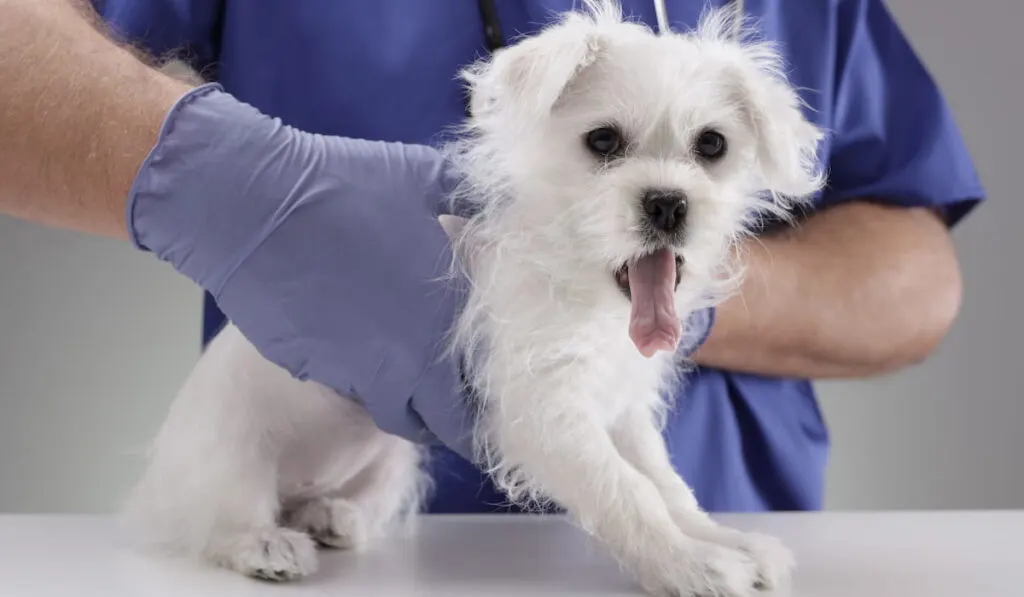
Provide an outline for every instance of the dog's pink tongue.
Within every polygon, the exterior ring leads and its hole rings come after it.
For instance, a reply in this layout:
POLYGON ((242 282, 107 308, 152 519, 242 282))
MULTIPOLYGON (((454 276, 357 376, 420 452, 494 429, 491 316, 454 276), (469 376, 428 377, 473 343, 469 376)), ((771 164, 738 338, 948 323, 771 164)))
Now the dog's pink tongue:
POLYGON ((674 295, 676 276, 676 267, 674 254, 669 249, 663 249, 645 257, 629 267, 628 276, 632 306, 632 310, 629 328, 630 337, 643 356, 650 358, 659 350, 674 351, 679 343, 681 332, 681 323, 676 314, 674 302, 674 295))

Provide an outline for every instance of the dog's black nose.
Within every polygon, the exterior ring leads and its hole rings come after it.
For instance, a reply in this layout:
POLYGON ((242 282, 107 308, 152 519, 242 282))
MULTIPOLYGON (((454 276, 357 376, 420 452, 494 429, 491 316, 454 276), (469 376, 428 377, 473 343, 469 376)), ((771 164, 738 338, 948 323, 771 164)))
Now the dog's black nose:
POLYGON ((652 227, 657 230, 670 233, 676 231, 684 225, 687 212, 687 201, 684 193, 677 190, 652 189, 645 192, 642 202, 644 211, 652 227))

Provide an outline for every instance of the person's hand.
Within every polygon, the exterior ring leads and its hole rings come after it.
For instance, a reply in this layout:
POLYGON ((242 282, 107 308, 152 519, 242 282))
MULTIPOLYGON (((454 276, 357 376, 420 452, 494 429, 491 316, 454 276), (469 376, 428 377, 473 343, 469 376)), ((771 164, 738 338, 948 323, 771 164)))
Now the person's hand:
POLYGON ((226 315, 264 356, 300 379, 310 379, 361 401, 381 429, 417 442, 440 441, 463 455, 469 455, 468 420, 458 367, 444 356, 446 333, 463 298, 463 286, 447 277, 451 259, 449 241, 437 220, 446 192, 444 163, 437 151, 424 146, 366 141, 310 134, 287 126, 226 94, 214 84, 188 92, 170 111, 157 144, 139 172, 129 199, 127 221, 135 245, 151 251, 211 293, 226 315))

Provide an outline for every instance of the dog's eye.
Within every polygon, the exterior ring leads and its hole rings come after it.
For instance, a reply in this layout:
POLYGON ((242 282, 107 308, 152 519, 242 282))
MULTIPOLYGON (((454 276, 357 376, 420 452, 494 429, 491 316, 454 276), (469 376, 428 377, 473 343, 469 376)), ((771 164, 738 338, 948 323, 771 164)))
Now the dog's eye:
POLYGON ((622 138, 620 132, 616 129, 612 127, 603 127, 590 131, 586 136, 586 144, 589 150, 601 157, 611 157, 620 153, 623 146, 622 138))
POLYGON ((715 160, 720 158, 725 154, 727 146, 725 137, 716 131, 712 130, 708 130, 701 133, 698 137, 695 144, 695 152, 702 158, 710 160, 715 160))

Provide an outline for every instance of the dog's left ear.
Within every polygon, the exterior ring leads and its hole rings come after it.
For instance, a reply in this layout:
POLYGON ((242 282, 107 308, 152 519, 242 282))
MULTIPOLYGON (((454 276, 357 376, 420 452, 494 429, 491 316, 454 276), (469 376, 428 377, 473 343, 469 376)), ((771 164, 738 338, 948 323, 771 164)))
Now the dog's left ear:
POLYGON ((462 74, 470 86, 472 101, 470 108, 473 115, 483 115, 489 111, 510 109, 521 111, 531 119, 541 119, 552 110, 571 82, 585 69, 596 61, 602 50, 602 35, 592 19, 581 14, 569 13, 562 22, 545 31, 540 35, 524 39, 514 45, 498 50, 491 61, 471 68, 462 74))
POLYGON ((824 137, 824 132, 808 120, 803 110, 803 102, 798 94, 781 73, 780 62, 772 50, 757 47, 745 50, 754 53, 754 60, 743 60, 743 65, 735 68, 735 98, 756 137, 756 157, 758 169, 764 189, 775 194, 795 199, 805 198, 820 190, 824 182, 824 175, 817 158, 818 145, 824 137))

